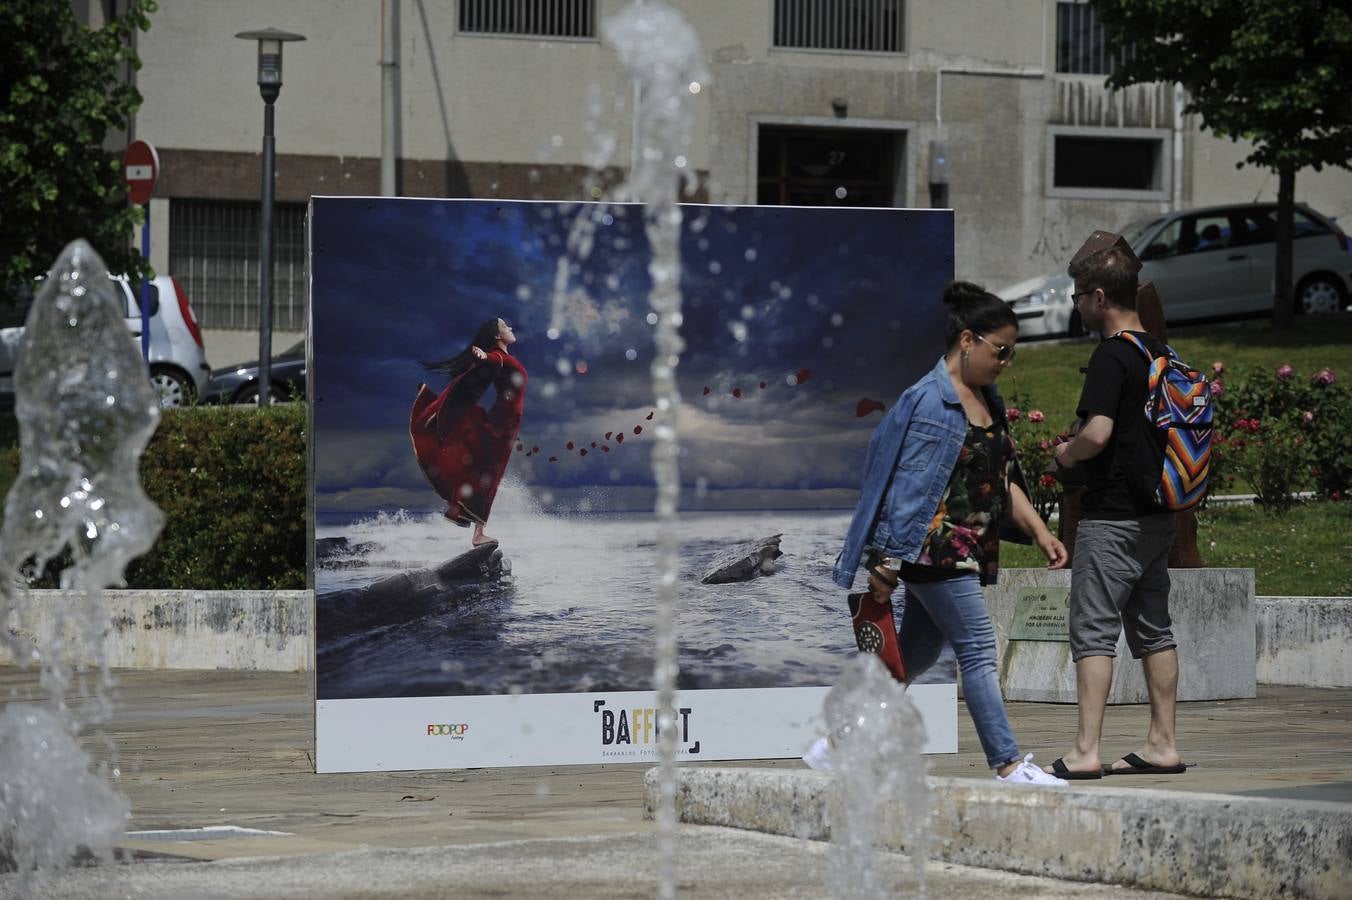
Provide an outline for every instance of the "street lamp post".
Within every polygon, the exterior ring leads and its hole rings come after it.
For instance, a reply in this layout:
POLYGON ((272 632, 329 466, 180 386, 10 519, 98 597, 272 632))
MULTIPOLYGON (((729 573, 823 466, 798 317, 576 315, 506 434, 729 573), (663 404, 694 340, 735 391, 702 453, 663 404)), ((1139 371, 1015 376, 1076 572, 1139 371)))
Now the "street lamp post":
POLYGON ((260 315, 260 341, 258 387, 260 408, 270 404, 271 313, 273 286, 272 216, 274 201, 274 105, 282 85, 282 50, 285 42, 306 40, 304 36, 272 28, 238 33, 236 38, 258 41, 257 81, 265 106, 263 146, 263 164, 259 240, 260 315))

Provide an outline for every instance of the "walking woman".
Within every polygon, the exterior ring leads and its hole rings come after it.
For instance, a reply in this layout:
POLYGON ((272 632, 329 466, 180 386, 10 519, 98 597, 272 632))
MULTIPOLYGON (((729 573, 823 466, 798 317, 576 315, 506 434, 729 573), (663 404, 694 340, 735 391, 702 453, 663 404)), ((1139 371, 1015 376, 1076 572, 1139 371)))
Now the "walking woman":
POLYGON ((450 381, 438 395, 422 383, 411 410, 410 433, 416 458, 433 488, 449 504, 444 517, 460 526, 474 525, 472 546, 496 542, 483 532, 498 488, 516 440, 523 412, 527 372, 507 349, 517 340, 509 324, 497 317, 482 324, 470 345, 453 357, 423 365, 430 371, 446 373, 450 381), (477 403, 491 385, 497 396, 487 410, 477 403))
MULTIPOLYGON (((934 367, 902 394, 869 440, 862 493, 832 578, 848 590, 867 555, 872 599, 866 594, 861 603, 886 602, 899 581, 904 584, 905 604, 897 640, 908 679, 932 667, 946 640, 953 646, 962 674, 965 699, 988 763, 999 782, 1065 785, 1066 781, 1047 774, 1019 752, 1003 705, 997 673, 994 632, 981 588, 997 579, 1001 523, 1011 521, 1031 537, 1054 570, 1066 565, 1066 548, 1045 526, 1027 498, 1001 399, 993 384, 1014 359, 1018 320, 1008 304, 975 284, 954 281, 943 293, 947 312, 946 351, 934 367)), ((829 745, 819 741, 805 758, 810 764, 829 763, 829 745)))

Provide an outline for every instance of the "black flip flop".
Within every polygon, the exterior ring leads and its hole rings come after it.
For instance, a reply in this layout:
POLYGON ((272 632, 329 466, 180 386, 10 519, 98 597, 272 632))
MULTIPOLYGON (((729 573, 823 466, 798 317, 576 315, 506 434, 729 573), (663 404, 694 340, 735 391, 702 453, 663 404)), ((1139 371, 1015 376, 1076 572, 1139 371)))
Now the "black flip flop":
POLYGON ((1128 753, 1120 759, 1129 765, 1124 768, 1116 768, 1112 765, 1104 765, 1103 770, 1103 775, 1169 775, 1186 773, 1187 764, 1181 763, 1170 766, 1156 766, 1146 761, 1134 753, 1128 753))
POLYGON ((1087 771, 1072 771, 1065 765, 1062 758, 1057 758, 1052 764, 1052 773, 1057 777, 1067 780, 1091 780, 1100 779, 1104 774, 1101 770, 1087 771))

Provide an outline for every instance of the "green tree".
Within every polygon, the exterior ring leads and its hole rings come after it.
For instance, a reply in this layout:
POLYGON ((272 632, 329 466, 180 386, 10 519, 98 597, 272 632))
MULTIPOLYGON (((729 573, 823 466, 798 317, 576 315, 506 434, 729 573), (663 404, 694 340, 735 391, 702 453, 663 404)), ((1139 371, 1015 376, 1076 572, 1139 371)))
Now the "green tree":
POLYGON ((147 30, 155 0, 128 0, 125 11, 96 30, 79 24, 69 0, 6 0, 0 30, 0 285, 8 292, 47 269, 70 240, 83 236, 104 258, 111 271, 138 275, 150 271, 132 244, 135 226, 142 221, 142 211, 127 204, 120 152, 106 149, 103 143, 110 130, 126 129, 129 117, 140 106, 141 94, 124 78, 129 68, 140 68, 132 38, 137 30, 147 30))
POLYGON ((1127 57, 1108 79, 1109 87, 1164 81, 1181 83, 1188 94, 1185 112, 1200 114, 1202 126, 1225 138, 1249 140, 1255 149, 1243 162, 1274 170, 1279 179, 1273 325, 1287 327, 1295 310, 1292 294, 1292 228, 1295 176, 1300 168, 1333 165, 1349 168, 1352 157, 1352 6, 1345 0, 1089 0, 1103 25, 1110 52, 1127 57))

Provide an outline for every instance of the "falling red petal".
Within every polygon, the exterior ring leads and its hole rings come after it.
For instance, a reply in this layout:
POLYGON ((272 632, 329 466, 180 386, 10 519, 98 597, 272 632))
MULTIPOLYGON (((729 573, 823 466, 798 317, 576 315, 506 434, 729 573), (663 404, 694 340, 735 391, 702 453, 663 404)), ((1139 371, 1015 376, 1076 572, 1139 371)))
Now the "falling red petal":
POLYGON ((604 445, 601 447, 602 451, 607 453, 610 452, 610 448, 608 445, 604 445))
POLYGON ((606 432, 605 434, 605 438, 606 440, 610 440, 612 436, 613 432, 606 432))
POLYGON ((516 448, 517 451, 522 451, 524 448, 523 444, 519 443, 517 443, 516 448))
POLYGON ((885 411, 885 406, 882 402, 867 398, 859 400, 856 411, 856 417, 862 418, 875 411, 885 411))
POLYGON ((566 443, 566 449, 570 450, 570 451, 574 449, 574 442, 570 441, 566 443))
POLYGON ((596 442, 591 442, 590 446, 594 449, 598 446, 596 442))
POLYGON ((762 391, 763 390, 767 387, 767 383, 763 381, 759 383, 759 387, 762 391))
POLYGON ((638 435, 642 433, 642 425, 636 425, 633 430, 634 434, 638 435))
POLYGON ((801 385, 812 377, 812 372, 807 369, 800 369, 795 375, 796 383, 801 385))
POLYGON ((548 461, 552 463, 558 461, 557 457, 551 456, 548 461))
MULTIPOLYGON (((706 385, 703 389, 703 395, 707 396, 710 392, 710 388, 706 385)), ((651 414, 650 414, 648 418, 651 418, 651 414)))
POLYGON ((531 453, 539 453, 541 449, 537 446, 533 446, 531 453))
POLYGON ((589 451, 585 448, 581 448, 579 452, 581 456, 586 456, 588 452, 589 451))
POLYGON ((740 398, 742 395, 742 390, 739 388, 735 388, 732 392, 733 398, 740 398))
POLYGON ((617 443, 622 443, 625 436, 623 432, 621 432, 616 434, 615 439, 617 443))
POLYGON ((645 420, 652 420, 654 415, 654 412, 650 411, 650 412, 645 418, 645 420))

